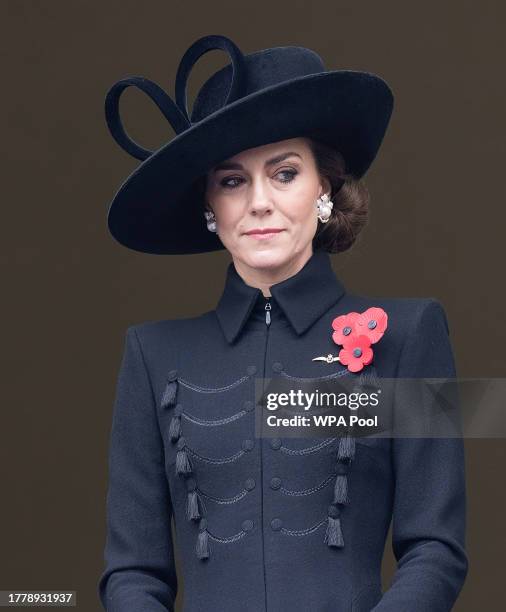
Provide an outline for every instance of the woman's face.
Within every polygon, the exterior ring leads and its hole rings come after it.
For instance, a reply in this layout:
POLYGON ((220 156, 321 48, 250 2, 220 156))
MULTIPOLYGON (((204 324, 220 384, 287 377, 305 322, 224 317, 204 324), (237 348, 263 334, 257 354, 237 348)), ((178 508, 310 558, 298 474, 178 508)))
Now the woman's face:
POLYGON ((294 138, 265 145, 246 150, 215 166, 207 175, 206 201, 215 214, 218 236, 235 261, 243 267, 258 269, 280 268, 296 259, 308 259, 312 253, 312 240, 318 227, 316 200, 324 193, 329 193, 328 182, 323 182, 317 171, 316 163, 308 143, 304 138, 294 138), (262 234, 250 232, 272 228, 272 233, 262 234))

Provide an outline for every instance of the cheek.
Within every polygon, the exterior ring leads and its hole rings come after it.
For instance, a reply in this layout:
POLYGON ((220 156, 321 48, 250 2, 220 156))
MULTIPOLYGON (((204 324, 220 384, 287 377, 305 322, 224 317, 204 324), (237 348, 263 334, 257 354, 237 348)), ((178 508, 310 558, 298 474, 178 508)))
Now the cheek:
POLYGON ((298 181, 289 192, 286 193, 286 198, 283 198, 284 205, 284 209, 287 209, 289 204, 289 209, 292 216, 298 219, 305 220, 310 217, 316 208, 316 195, 318 192, 318 182, 306 173, 300 177, 298 181))
POLYGON ((223 203, 219 202, 215 202, 214 209, 217 216, 219 220, 220 225, 222 229, 233 228, 242 219, 241 208, 239 205, 235 205, 231 202, 228 201, 223 203))
POLYGON ((282 211, 286 218, 288 218, 292 223, 307 224, 316 214, 316 200, 313 200, 312 196, 306 192, 303 194, 297 195, 294 197, 290 197, 283 205, 282 211))

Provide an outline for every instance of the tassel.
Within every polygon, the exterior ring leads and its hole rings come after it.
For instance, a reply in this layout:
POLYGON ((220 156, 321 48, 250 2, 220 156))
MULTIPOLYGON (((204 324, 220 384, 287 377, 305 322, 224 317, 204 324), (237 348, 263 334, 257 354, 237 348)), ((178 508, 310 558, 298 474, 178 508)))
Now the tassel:
POLYGON ((191 473, 192 471, 191 465, 188 458, 186 450, 182 449, 177 452, 176 459, 176 474, 184 474, 191 473))
POLYGON ((173 416, 170 423, 169 428, 169 435, 172 442, 174 442, 178 440, 181 434, 181 425, 182 405, 178 403, 175 407, 173 412, 173 416))
POLYGON ((192 472, 192 467, 190 462, 188 456, 185 446, 185 440, 182 436, 178 442, 178 450, 176 456, 176 474, 187 474, 192 472))
POLYGON ((361 372, 359 379, 359 383, 360 391, 364 391, 368 387, 372 389, 377 389, 380 385, 380 381, 377 374, 375 366, 371 366, 361 372))
POLYGON ((336 478, 334 490, 334 496, 333 503, 337 503, 344 504, 348 503, 348 489, 347 474, 338 474, 336 478))
POLYGON ((198 496, 196 490, 188 491, 187 500, 187 516, 188 520, 192 520, 200 518, 198 503, 198 496))
POLYGON ((177 390, 177 381, 172 381, 167 383, 161 402, 161 406, 164 410, 169 406, 174 404, 176 398, 177 390))
POLYGON ((328 521, 327 528, 325 536, 325 541, 329 547, 335 547, 340 548, 344 547, 344 542, 342 533, 341 528, 340 518, 336 518, 328 517, 328 521))
POLYGON ((180 436, 181 432, 181 417, 179 416, 173 415, 169 427, 169 435, 172 442, 174 442, 178 440, 180 436))
POLYGON ((351 436, 347 435, 340 438, 339 442, 338 453, 338 459, 347 459, 351 460, 354 456, 355 452, 355 438, 351 436))
POLYGON ((174 404, 176 399, 178 383, 177 382, 177 370, 173 370, 169 372, 167 384, 162 397, 161 404, 161 408, 165 409, 169 406, 174 404))
POLYGON ((340 515, 340 511, 338 507, 334 505, 329 505, 327 527, 324 540, 329 547, 335 547, 340 548, 344 547, 344 541, 341 528, 340 515))
POLYGON ((196 554, 199 559, 204 559, 209 557, 208 535, 207 528, 207 522, 206 518, 201 518, 199 525, 199 532, 196 545, 196 554))

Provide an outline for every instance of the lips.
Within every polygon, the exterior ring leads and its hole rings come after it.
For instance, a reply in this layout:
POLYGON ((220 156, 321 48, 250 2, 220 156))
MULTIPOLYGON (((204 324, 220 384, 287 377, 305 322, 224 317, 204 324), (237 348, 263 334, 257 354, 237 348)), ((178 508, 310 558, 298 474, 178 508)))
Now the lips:
POLYGON ((261 228, 252 230, 246 232, 246 235, 263 234, 279 233, 279 232, 283 231, 283 230, 276 228, 267 228, 259 229, 261 228))

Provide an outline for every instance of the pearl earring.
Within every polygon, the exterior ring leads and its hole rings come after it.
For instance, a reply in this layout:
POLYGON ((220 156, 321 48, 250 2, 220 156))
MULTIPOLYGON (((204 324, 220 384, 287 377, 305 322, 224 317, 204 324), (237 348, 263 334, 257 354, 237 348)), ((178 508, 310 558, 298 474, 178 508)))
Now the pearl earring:
POLYGON ((333 206, 333 202, 332 202, 327 194, 323 194, 322 196, 317 199, 316 205, 318 212, 318 219, 323 223, 327 223, 330 217, 333 206))
POLYGON ((212 232, 217 232, 216 219, 214 212, 210 211, 206 211, 205 210, 204 215, 206 219, 207 227, 208 230, 212 232))

